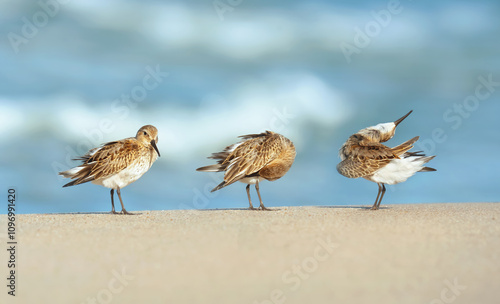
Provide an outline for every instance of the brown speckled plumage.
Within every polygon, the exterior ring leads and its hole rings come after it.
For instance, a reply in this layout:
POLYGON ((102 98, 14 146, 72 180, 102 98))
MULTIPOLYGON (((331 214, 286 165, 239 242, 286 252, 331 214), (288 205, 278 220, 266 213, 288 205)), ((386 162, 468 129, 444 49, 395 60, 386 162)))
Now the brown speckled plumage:
POLYGON ((378 183, 379 187, 379 192, 376 200, 372 208, 374 210, 378 209, 385 192, 385 183, 390 184, 394 184, 405 180, 416 172, 422 172, 435 171, 435 169, 427 167, 419 166, 431 160, 434 156, 427 157, 420 152, 408 152, 419 138, 418 136, 411 139, 397 146, 392 148, 386 146, 381 142, 386 142, 394 136, 396 128, 402 121, 412 113, 412 111, 393 123, 386 123, 364 129, 353 135, 344 143, 339 152, 339 155, 342 161, 336 166, 339 173, 349 178, 357 178, 362 177, 378 183), (391 163, 394 165, 389 169, 381 170, 387 167, 391 163))
POLYGON ((211 191, 215 191, 232 184, 237 181, 248 183, 247 192, 249 199, 250 209, 254 209, 249 194, 249 185, 255 183, 260 200, 260 208, 265 210, 259 191, 259 181, 265 179, 271 181, 276 180, 284 176, 293 164, 296 154, 295 148, 292 142, 282 135, 269 131, 263 133, 240 136, 244 141, 227 147, 221 152, 215 153, 209 158, 218 160, 217 164, 199 168, 196 171, 215 172, 225 172, 224 181, 211 191))
POLYGON ((349 138, 347 142, 341 148, 340 153, 345 159, 337 165, 337 169, 341 175, 351 178, 356 178, 371 175, 379 169, 387 165, 391 160, 400 158, 405 153, 413 147, 413 145, 419 138, 418 136, 413 138, 402 144, 393 148, 390 148, 380 143, 367 141, 362 135, 355 134, 349 138))
POLYGON ((99 147, 91 150, 83 156, 76 159, 83 162, 82 164, 69 170, 58 173, 66 178, 70 178, 74 180, 66 184, 63 187, 78 185, 84 183, 90 182, 111 188, 112 213, 116 213, 114 207, 113 194, 116 189, 122 205, 122 213, 129 214, 124 208, 121 196, 120 189, 140 178, 151 166, 160 154, 156 145, 158 141, 158 131, 153 125, 147 125, 140 128, 137 133, 135 138, 128 138, 121 140, 106 143, 99 147))

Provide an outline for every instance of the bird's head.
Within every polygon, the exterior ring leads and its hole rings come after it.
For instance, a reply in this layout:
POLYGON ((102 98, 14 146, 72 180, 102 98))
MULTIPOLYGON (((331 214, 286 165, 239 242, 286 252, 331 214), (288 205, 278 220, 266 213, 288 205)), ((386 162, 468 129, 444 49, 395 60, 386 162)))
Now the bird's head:
POLYGON ((145 125, 139 129, 136 135, 136 139, 141 142, 145 144, 150 144, 154 149, 157 153, 160 157, 160 153, 157 147, 158 139, 158 132, 157 128, 151 125, 145 125))

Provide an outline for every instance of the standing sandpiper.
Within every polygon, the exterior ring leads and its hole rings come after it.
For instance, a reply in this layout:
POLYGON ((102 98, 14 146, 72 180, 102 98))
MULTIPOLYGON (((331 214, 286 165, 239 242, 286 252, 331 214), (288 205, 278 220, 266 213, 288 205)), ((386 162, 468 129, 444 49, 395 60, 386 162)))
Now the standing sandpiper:
POLYGON ((278 179, 285 175, 292 165, 296 155, 294 144, 287 138, 274 132, 266 131, 265 133, 240 136, 244 141, 226 147, 222 152, 215 153, 209 158, 218 160, 217 164, 199 168, 196 171, 211 172, 225 172, 224 181, 212 190, 213 192, 239 181, 247 184, 246 190, 249 202, 249 209, 254 210, 250 196, 250 185, 254 183, 260 202, 260 209, 265 210, 269 210, 263 204, 259 189, 259 182, 266 180, 273 181, 278 179))
POLYGON ((140 128, 137 133, 135 138, 128 138, 121 140, 106 143, 99 147, 91 150, 81 157, 74 160, 82 160, 82 164, 69 170, 58 173, 66 178, 76 179, 62 187, 72 186, 88 182, 110 188, 112 208, 111 214, 117 214, 114 207, 114 190, 116 190, 122 207, 121 214, 131 214, 125 208, 121 196, 120 189, 139 179, 143 174, 147 172, 160 154, 156 145, 158 141, 158 131, 153 125, 147 125, 140 128))
POLYGON ((350 178, 355 178, 362 177, 378 184, 379 188, 378 194, 375 202, 371 210, 378 210, 386 190, 385 184, 391 185, 406 181, 409 177, 413 176, 416 172, 425 172, 436 171, 435 169, 423 166, 436 156, 425 156, 421 151, 417 152, 408 152, 419 138, 418 136, 411 139, 404 143, 393 148, 390 148, 380 143, 390 140, 394 136, 396 128, 402 121, 412 113, 411 111, 401 118, 394 122, 384 123, 364 129, 353 135, 344 143, 339 152, 339 155, 342 161, 337 165, 337 169, 340 174, 350 178))

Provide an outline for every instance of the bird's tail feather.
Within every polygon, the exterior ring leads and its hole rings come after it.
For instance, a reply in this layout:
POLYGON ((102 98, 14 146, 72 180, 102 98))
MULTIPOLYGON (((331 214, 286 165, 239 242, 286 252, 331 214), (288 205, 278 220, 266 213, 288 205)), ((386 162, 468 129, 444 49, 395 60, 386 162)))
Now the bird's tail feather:
POLYGON ((211 165, 202 167, 196 169, 196 171, 207 172, 220 172, 224 171, 225 167, 220 164, 213 164, 215 165, 211 165))
POLYGON ((218 185, 218 186, 211 190, 211 192, 214 192, 223 188, 228 185, 224 180, 223 182, 218 185))
POLYGON ((393 153, 399 157, 400 156, 404 154, 413 147, 413 145, 419 138, 419 136, 417 136, 413 138, 391 149, 393 153))

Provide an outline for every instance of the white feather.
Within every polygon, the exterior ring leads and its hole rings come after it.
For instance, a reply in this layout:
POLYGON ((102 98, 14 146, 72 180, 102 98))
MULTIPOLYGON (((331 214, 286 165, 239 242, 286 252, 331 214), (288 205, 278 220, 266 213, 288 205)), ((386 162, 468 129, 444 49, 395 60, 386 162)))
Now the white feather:
POLYGON ((370 127, 365 130, 377 130, 381 132, 383 134, 392 132, 396 126, 394 122, 391 122, 387 123, 382 123, 375 126, 370 127))
POLYGON ((237 147, 243 143, 244 142, 240 142, 235 144, 234 144, 229 147, 227 151, 227 152, 232 153, 237 147))
POLYGON ((66 171, 60 173, 65 177, 68 178, 72 178, 76 175, 83 169, 86 168, 83 166, 79 166, 72 168, 66 171))
POLYGON ((95 184, 114 189, 123 188, 139 179, 142 175, 148 171, 151 166, 148 162, 137 161, 116 174, 112 175, 108 177, 92 181, 93 184, 95 184))
POLYGON ((92 149, 87 153, 91 156, 92 156, 98 151, 103 148, 101 147, 103 146, 92 149))
POLYGON ((384 167, 380 169, 370 176, 366 176, 365 179, 378 183, 382 183, 390 185, 400 183, 405 181, 423 168, 425 163, 429 161, 429 157, 415 156, 410 156, 410 157, 399 159, 394 159, 388 164, 384 167))
POLYGON ((206 169, 200 170, 201 169, 197 169, 204 172, 221 172, 221 170, 219 166, 217 165, 213 165, 213 167, 210 167, 206 169))
POLYGON ((226 171, 229 171, 238 161, 241 157, 237 157, 233 159, 232 159, 228 167, 227 167, 226 171))
POLYGON ((264 180, 264 178, 260 177, 246 177, 241 179, 238 181, 247 184, 255 184, 264 180))

